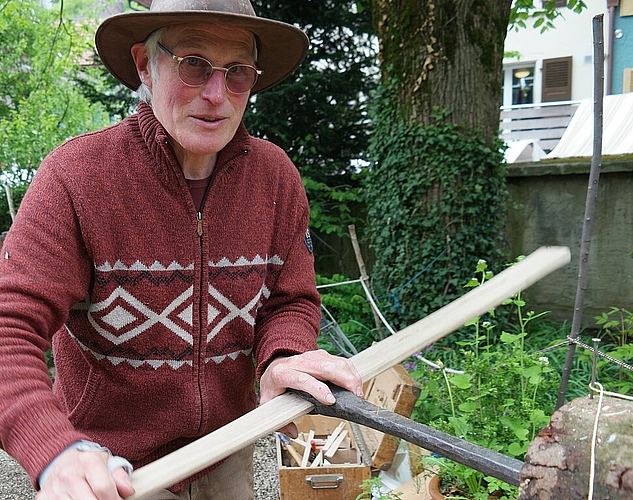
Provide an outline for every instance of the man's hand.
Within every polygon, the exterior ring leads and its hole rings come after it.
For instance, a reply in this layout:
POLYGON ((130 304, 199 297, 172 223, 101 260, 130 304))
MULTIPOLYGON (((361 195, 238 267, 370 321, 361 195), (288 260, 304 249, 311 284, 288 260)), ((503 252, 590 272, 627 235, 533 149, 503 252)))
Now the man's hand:
POLYGON ((363 393, 362 379, 351 361, 344 358, 332 355, 323 350, 315 350, 292 356, 275 358, 267 367, 260 380, 260 400, 262 404, 285 392, 287 388, 303 391, 310 394, 323 404, 333 404, 335 399, 325 381, 329 381, 362 397, 363 393))
POLYGON ((111 473, 108 471, 107 464, 110 455, 104 452, 69 450, 60 455, 53 465, 44 485, 37 495, 36 500, 120 500, 131 496, 134 492, 131 481, 126 471, 122 468, 118 468, 111 473))

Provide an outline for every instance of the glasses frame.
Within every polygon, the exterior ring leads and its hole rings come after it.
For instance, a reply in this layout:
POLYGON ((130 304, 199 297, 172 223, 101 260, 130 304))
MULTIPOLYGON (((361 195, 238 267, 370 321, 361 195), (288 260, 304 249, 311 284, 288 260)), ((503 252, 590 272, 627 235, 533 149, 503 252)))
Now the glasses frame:
POLYGON ((158 47, 172 59, 178 63, 178 75, 182 83, 190 87, 199 87, 207 83, 215 71, 222 71, 224 75, 225 86, 228 91, 234 94, 244 94, 251 91, 256 84, 259 76, 264 72, 253 65, 240 63, 232 64, 226 68, 222 67, 214 66, 211 62, 204 58, 196 55, 187 55, 182 57, 178 56, 165 47, 162 43, 157 42, 158 47), (199 84, 191 84, 183 80, 181 75, 180 66, 183 61, 190 58, 194 58, 206 62, 211 68, 211 72, 206 80, 199 84), (256 76, 251 87, 247 90, 242 92, 236 92, 229 87, 228 76, 229 71, 236 66, 239 67, 247 67, 253 69, 255 72, 256 76))

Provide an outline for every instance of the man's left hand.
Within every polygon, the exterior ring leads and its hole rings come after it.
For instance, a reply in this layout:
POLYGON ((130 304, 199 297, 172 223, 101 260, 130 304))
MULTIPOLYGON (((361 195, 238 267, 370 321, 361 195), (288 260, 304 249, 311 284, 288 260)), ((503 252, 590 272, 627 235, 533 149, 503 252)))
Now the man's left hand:
POLYGON ((327 384, 323 381, 329 381, 362 397, 363 393, 362 379, 351 361, 345 358, 332 355, 324 350, 315 350, 296 355, 285 357, 279 357, 270 362, 260 380, 260 400, 262 404, 285 392, 288 387, 308 393, 324 404, 335 404, 335 399, 327 384))

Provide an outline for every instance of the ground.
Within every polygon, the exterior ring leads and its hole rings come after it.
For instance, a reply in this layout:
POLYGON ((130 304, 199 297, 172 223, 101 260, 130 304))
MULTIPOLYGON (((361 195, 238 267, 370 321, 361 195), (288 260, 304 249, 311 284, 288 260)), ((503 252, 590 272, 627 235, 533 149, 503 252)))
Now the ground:
MULTIPOLYGON (((271 434, 257 441, 254 459, 255 479, 255 500, 279 500, 278 472, 274 438, 271 434)), ((0 500, 33 500, 35 495, 28 477, 22 468, 0 448, 0 500)))

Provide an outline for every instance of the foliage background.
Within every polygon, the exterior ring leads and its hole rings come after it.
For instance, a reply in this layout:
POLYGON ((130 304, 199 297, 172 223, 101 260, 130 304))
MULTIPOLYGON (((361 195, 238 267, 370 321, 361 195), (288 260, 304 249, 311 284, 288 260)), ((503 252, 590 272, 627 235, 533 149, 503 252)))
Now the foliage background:
MULTIPOLYGON (((92 102, 82 94, 75 80, 81 69, 82 58, 89 45, 89 33, 82 26, 60 20, 57 12, 41 8, 39 2, 34 0, 6 1, 0 7, 0 58, 2 65, 0 76, 0 135, 3 139, 0 143, 0 171, 2 175, 2 183, 13 189, 17 204, 43 157, 61 142, 77 134, 102 127, 109 122, 109 117, 98 104, 92 102)), ((2 196, 2 229, 7 230, 10 221, 6 197, 2 196)))
POLYGON ((467 282, 479 258, 487 259, 493 265, 507 261, 503 233, 507 195, 500 143, 496 148, 487 146, 484 137, 475 133, 469 134, 448 120, 448 113, 436 113, 433 124, 407 123, 399 113, 397 104, 389 98, 390 93, 386 92, 375 100, 382 105, 374 110, 375 136, 370 152, 374 161, 370 167, 364 194, 369 201, 370 237, 376 250, 373 272, 373 286, 394 326, 405 327, 463 294, 460 284, 467 282))

